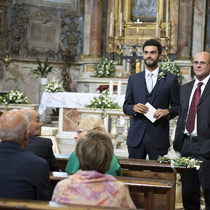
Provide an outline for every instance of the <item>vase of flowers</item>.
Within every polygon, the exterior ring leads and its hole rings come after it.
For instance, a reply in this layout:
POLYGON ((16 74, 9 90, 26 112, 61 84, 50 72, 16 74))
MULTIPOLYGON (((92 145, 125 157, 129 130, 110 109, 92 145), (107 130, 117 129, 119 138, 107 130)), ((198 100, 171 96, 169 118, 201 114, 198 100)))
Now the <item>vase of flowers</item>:
POLYGON ((101 78, 105 77, 103 78, 108 78, 115 77, 116 69, 113 63, 113 60, 109 59, 111 58, 106 57, 102 57, 98 63, 96 63, 94 67, 95 71, 95 77, 101 78))
POLYGON ((61 92, 65 92, 65 90, 63 86, 63 82, 61 81, 59 81, 54 79, 50 81, 45 87, 45 92, 52 93, 61 92))
POLYGON ((53 72, 53 67, 49 65, 48 58, 49 57, 46 57, 43 66, 40 60, 38 58, 37 60, 37 64, 38 64, 37 68, 32 70, 32 74, 37 75, 35 76, 42 78, 40 79, 39 96, 39 103, 41 100, 41 98, 44 91, 44 88, 48 81, 48 78, 47 77, 49 73, 53 72))

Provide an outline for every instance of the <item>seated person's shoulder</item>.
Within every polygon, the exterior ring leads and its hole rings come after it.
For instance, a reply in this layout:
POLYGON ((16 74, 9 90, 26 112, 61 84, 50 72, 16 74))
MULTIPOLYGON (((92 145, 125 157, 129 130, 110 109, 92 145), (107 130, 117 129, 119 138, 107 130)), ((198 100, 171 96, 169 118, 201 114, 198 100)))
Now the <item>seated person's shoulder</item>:
POLYGON ((52 140, 48 138, 46 138, 39 136, 30 136, 30 138, 32 138, 40 143, 40 144, 52 146, 52 140))
POLYGON ((24 162, 30 164, 34 166, 34 164, 43 165, 44 165, 48 164, 46 160, 36 155, 32 152, 27 150, 25 150, 23 155, 24 157, 24 162))

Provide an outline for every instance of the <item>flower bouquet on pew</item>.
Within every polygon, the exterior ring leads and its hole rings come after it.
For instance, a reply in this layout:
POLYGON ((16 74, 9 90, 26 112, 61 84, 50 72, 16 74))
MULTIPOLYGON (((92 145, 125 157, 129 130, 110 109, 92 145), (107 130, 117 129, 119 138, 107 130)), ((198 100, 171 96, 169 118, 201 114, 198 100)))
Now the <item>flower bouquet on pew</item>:
POLYGON ((163 156, 158 156, 158 160, 157 158, 158 163, 167 163, 171 164, 172 167, 181 167, 192 168, 196 168, 196 170, 199 170, 200 166, 200 165, 202 162, 202 161, 192 157, 181 157, 179 153, 177 152, 176 151, 177 155, 176 157, 171 157, 167 155, 163 156))

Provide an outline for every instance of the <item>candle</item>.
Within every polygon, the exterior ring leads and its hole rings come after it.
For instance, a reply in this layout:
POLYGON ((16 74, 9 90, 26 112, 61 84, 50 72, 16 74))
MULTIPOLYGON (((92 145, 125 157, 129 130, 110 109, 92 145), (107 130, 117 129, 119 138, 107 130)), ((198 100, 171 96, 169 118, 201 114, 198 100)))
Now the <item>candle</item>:
POLYGON ((113 81, 111 80, 110 79, 109 88, 110 95, 113 95, 113 81))
POLYGON ((156 25, 156 37, 158 37, 158 36, 159 32, 158 34, 159 30, 159 13, 157 12, 156 25))
POLYGON ((110 24, 110 31, 109 36, 112 36, 112 31, 113 17, 113 13, 111 11, 110 24))
POLYGON ((118 84, 117 91, 118 95, 121 95, 121 81, 119 79, 118 84))
POLYGON ((168 33, 169 19, 169 14, 167 12, 166 17, 166 37, 168 37, 168 33))
POLYGON ((122 11, 120 14, 120 27, 119 36, 122 36, 122 11))

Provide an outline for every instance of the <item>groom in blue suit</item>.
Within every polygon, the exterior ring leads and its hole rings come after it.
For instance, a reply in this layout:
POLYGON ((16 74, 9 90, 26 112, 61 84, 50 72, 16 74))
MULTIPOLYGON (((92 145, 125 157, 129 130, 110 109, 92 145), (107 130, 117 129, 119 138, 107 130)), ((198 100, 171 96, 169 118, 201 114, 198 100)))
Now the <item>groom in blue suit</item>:
POLYGON ((144 71, 130 76, 128 82, 123 110, 125 114, 131 116, 131 120, 127 138, 127 142, 129 158, 145 159, 148 154, 149 159, 156 160, 159 155, 166 155, 169 147, 169 120, 178 115, 179 103, 179 84, 176 76, 170 73, 161 70, 158 65, 159 59, 161 58, 162 46, 156 39, 150 39, 145 42, 143 46, 144 61, 147 69, 144 71), (151 122, 145 115, 149 110, 148 106, 144 104, 148 103, 147 102, 153 106, 156 110, 153 115, 156 120, 155 122, 151 122))

